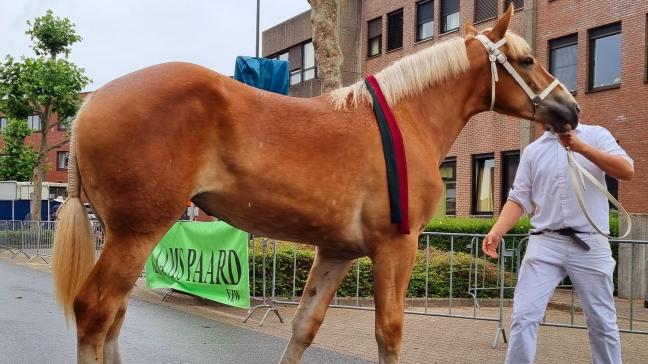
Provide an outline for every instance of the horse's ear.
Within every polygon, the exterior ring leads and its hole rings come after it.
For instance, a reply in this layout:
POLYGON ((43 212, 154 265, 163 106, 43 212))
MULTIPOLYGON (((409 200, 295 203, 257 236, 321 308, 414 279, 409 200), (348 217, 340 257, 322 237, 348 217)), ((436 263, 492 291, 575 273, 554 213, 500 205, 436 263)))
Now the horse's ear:
POLYGON ((503 15, 498 21, 496 25, 493 28, 490 33, 495 40, 501 39, 507 31, 511 18, 513 14, 514 10, 513 2, 512 1, 507 10, 503 15))
POLYGON ((464 25, 464 36, 473 36, 477 34, 477 30, 474 27, 471 22, 466 22, 464 25))

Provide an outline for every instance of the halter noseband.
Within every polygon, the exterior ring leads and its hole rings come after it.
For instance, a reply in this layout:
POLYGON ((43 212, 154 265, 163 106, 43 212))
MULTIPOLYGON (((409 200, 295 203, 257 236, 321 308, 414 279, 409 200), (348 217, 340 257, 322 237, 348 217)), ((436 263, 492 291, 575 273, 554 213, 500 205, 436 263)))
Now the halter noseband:
POLYGON ((496 82, 498 82, 498 75, 496 63, 500 63, 516 81, 527 95, 534 105, 534 118, 535 116, 535 110, 539 104, 560 83, 560 82, 557 78, 541 92, 539 94, 535 94, 523 79, 508 61, 506 55, 499 50, 499 48, 506 43, 506 38, 503 38, 496 43, 494 43, 483 34, 479 34, 475 36, 485 47, 487 51, 491 67, 492 84, 491 89, 491 101, 489 110, 493 110, 495 99, 495 90, 496 82))

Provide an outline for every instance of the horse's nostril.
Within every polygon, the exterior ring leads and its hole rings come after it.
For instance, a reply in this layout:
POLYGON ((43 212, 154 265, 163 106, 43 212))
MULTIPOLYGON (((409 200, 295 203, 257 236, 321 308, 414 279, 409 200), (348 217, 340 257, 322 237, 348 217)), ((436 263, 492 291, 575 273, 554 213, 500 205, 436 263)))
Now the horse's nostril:
POLYGON ((575 106, 577 112, 580 113, 581 111, 581 109, 577 103, 575 106))

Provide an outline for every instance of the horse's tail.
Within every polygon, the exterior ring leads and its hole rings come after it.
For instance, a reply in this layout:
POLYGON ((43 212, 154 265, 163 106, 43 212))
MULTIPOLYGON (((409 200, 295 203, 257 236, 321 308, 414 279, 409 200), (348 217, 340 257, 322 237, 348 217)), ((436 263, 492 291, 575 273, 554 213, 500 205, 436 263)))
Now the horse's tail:
POLYGON ((52 267, 54 284, 56 298, 64 311, 66 321, 74 317, 73 302, 81 286, 85 281, 95 262, 95 252, 94 241, 87 212, 80 199, 81 184, 76 155, 76 139, 75 130, 76 120, 73 121, 69 146, 68 179, 68 198, 57 211, 57 221, 53 247, 52 267))

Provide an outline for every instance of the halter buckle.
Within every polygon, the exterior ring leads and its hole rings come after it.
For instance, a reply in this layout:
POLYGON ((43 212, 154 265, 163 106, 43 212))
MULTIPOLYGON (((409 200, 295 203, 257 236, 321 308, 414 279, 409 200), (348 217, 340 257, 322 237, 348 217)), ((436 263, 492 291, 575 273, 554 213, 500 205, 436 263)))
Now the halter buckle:
POLYGON ((497 60, 497 56, 493 53, 489 53, 489 61, 492 62, 496 62, 497 60))

